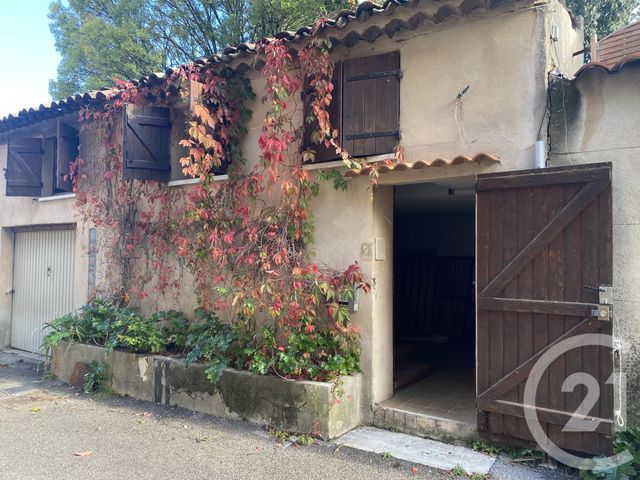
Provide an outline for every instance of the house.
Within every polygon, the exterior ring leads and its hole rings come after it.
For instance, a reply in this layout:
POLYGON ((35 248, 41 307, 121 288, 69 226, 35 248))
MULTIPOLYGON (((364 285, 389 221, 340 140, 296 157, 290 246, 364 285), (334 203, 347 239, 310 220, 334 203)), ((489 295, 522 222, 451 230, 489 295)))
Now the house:
MULTIPOLYGON (((551 345, 583 333, 612 333, 624 343, 629 393, 639 388, 637 348, 628 339, 636 337, 635 291, 640 284, 634 264, 640 237, 637 225, 633 129, 638 127, 637 65, 632 62, 604 80, 595 65, 581 68, 582 25, 560 1, 394 0, 380 6, 364 1, 355 12, 343 12, 328 24, 337 91, 330 113, 340 132, 339 141, 353 156, 369 161, 361 173, 347 172, 351 181, 346 193, 324 188, 312 206, 315 219, 314 255, 318 262, 345 267, 357 261, 374 286, 371 295, 360 295, 353 318, 361 333, 363 378, 362 422, 442 438, 474 436, 478 432, 492 440, 529 444, 533 439, 525 420, 525 381, 534 364, 551 345), (367 174, 374 164, 379 175, 373 188, 367 174), (395 145, 402 146, 403 161, 396 161, 395 145)), ((96 135, 86 131, 78 139, 77 111, 81 106, 99 104, 107 93, 95 91, 7 117, 0 122, 0 163, 7 168, 7 179, 0 181, 0 288, 0 345, 34 351, 43 322, 82 304, 96 283, 95 229, 77 220, 66 174, 77 141, 84 157, 103 154, 96 135)), ((614 366, 610 338, 604 348, 580 347, 558 357, 538 384, 537 414, 545 433, 562 448, 594 454, 608 451, 621 384, 610 384, 614 366), (593 376, 602 393, 586 414, 592 418, 595 431, 563 432, 562 427, 579 407, 584 395, 562 385, 576 371, 593 376)), ((185 107, 175 107, 158 124, 161 147, 172 152, 169 165, 155 178, 141 166, 122 166, 184 190, 196 181, 182 176, 178 141, 184 136, 185 107)), ((264 90, 264 80, 255 68, 255 49, 241 44, 207 61, 244 72, 258 92, 264 90)), ((241 147, 249 165, 258 161, 258 139, 267 107, 257 98, 249 104, 253 114, 241 147)), ((192 309, 196 300, 187 293, 174 300, 150 296, 142 307, 192 309)), ((320 150, 308 171, 345 168, 332 152, 320 150)), ((295 50, 309 41, 310 29, 279 35, 295 50)), ((140 79, 140 86, 164 82, 163 74, 140 79)), ((118 139, 127 138, 129 121, 124 118, 118 139)), ((629 422, 637 423, 640 410, 630 408, 629 422)))

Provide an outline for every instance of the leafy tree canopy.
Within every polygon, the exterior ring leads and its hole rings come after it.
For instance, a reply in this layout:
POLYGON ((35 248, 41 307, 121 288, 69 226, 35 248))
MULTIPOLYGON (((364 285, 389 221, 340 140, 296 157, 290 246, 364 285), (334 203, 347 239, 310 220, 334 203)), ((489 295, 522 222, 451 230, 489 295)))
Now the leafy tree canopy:
MULTIPOLYGON (((128 79, 134 78, 219 52, 224 46, 269 36, 284 30, 294 30, 302 25, 311 24, 316 18, 353 5, 354 0, 67 0, 54 0, 49 7, 50 27, 62 58, 56 80, 51 80, 49 89, 53 98, 58 99, 79 92, 111 85, 114 78, 128 79)), ((636 19, 640 8, 640 0, 566 0, 568 7, 577 15, 582 15, 585 20, 585 42, 594 32, 601 38, 636 19)))
POLYGON ((585 44, 590 41, 591 35, 596 34, 600 39, 632 22, 637 17, 640 6, 640 0, 566 0, 567 6, 572 10, 575 15, 580 15, 584 18, 585 24, 585 44))
POLYGON ((111 85, 114 78, 127 79, 135 78, 220 51, 226 46, 272 35, 282 30, 292 30, 313 22, 316 18, 350 6, 350 0, 67 0, 54 0, 49 7, 50 27, 55 39, 55 45, 61 56, 57 79, 50 81, 49 90, 54 100, 80 92, 111 85))

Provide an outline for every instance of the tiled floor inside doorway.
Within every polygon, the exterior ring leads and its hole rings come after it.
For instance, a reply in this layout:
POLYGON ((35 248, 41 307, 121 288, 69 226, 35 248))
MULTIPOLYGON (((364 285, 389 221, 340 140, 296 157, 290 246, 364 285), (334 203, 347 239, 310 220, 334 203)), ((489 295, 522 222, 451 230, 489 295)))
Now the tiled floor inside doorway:
POLYGON ((416 414, 425 415, 449 419, 471 424, 476 424, 476 413, 475 374, 474 370, 458 370, 432 374, 427 378, 399 391, 391 398, 381 403, 380 406, 416 414))

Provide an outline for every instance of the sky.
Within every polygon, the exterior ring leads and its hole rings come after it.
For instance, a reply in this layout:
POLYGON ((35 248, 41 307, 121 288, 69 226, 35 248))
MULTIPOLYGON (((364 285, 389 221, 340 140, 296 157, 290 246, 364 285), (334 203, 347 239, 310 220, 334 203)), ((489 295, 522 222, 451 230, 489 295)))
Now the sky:
POLYGON ((55 78, 60 57, 55 49, 53 37, 49 30, 47 14, 50 0, 2 0, 2 10, 0 17, 0 119, 11 113, 16 113, 23 108, 36 107, 43 103, 47 104, 52 101, 48 91, 48 81, 55 78))

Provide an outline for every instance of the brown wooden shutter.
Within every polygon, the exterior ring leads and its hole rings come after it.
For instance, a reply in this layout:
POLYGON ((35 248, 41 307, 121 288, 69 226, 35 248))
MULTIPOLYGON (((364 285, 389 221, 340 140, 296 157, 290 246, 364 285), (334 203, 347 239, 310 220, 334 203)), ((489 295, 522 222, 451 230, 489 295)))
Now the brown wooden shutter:
POLYGON ((8 152, 7 167, 5 171, 6 185, 6 196, 14 196, 40 197, 42 189, 42 174, 43 152, 42 140, 38 138, 11 138, 8 144, 8 152))
MULTIPOLYGON (((314 163, 320 163, 339 159, 340 157, 332 146, 328 148, 323 143, 317 144, 312 141, 312 133, 317 127, 317 122, 313 122, 308 124, 306 122, 307 117, 311 114, 309 104, 309 92, 305 92, 304 98, 305 102, 305 117, 304 148, 316 151, 314 163)), ((342 62, 335 62, 332 80, 334 88, 332 94, 332 100, 327 110, 329 114, 332 128, 342 132, 342 62)))
POLYGON ((611 163, 480 175, 477 184, 477 383, 480 435, 492 440, 507 443, 534 442, 525 419, 525 409, 535 409, 543 430, 560 448, 592 454, 610 454, 613 434, 613 387, 608 381, 613 372, 611 344, 603 347, 579 345, 558 357, 544 373, 538 388, 534 406, 524 396, 524 386, 537 360, 553 346, 564 340, 588 333, 611 335, 614 318, 600 317, 598 287, 612 285, 612 212, 611 163), (585 388, 565 393, 560 386, 573 373, 596 378, 600 392, 594 404, 587 401, 585 388), (564 428, 584 400, 593 431, 574 431, 564 428))
POLYGON ((162 107, 127 105, 124 116, 124 152, 125 157, 124 166, 124 177, 146 180, 168 181, 170 172, 170 147, 171 125, 169 108, 162 107))
POLYGON ((349 60, 344 62, 343 71, 343 121, 342 144, 352 156, 359 157, 391 153, 399 141, 399 127, 400 55, 397 51, 391 53, 349 60))
POLYGON ((72 188, 72 184, 69 172, 69 164, 77 159, 78 155, 79 141, 79 131, 61 121, 58 121, 57 130, 57 142, 55 172, 55 188, 59 191, 71 192, 72 188))

